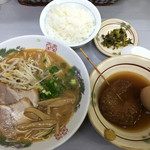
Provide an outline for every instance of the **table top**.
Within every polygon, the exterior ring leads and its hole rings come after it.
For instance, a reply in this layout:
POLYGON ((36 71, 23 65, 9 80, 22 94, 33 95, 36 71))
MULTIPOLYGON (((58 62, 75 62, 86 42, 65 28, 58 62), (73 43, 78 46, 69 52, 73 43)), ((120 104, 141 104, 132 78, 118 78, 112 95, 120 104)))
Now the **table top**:
MULTIPOLYGON (((28 35, 43 35, 40 29, 39 22, 39 17, 42 10, 43 6, 34 7, 30 6, 26 6, 19 4, 17 0, 10 0, 9 2, 2 5, 0 5, 0 43, 6 40, 17 36, 28 35)), ((112 18, 116 18, 124 20, 132 25, 136 30, 138 34, 139 38, 139 44, 137 45, 150 49, 150 14, 150 0, 120 0, 113 5, 105 6, 96 6, 101 13, 102 21, 112 18)), ((87 116, 78 131, 65 143, 55 150, 64 150, 68 149, 75 150, 81 150, 79 149, 86 150, 119 150, 121 149, 113 145, 101 137, 94 128, 90 122, 87 116)), ((96 66, 102 61, 109 57, 101 53, 95 46, 93 40, 87 44, 81 47, 94 63, 96 66)), ((88 61, 80 51, 79 48, 74 49, 81 58, 85 64, 88 70, 89 75, 93 69, 92 65, 88 61)))

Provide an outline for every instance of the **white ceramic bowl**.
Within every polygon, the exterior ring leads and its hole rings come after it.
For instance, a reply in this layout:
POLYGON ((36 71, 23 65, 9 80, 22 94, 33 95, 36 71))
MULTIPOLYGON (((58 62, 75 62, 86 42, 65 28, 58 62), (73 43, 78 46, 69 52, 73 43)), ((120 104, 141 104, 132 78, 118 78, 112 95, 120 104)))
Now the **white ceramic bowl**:
POLYGON ((133 54, 137 55, 150 59, 150 50, 140 46, 127 46, 123 48, 121 52, 121 55, 133 54))
MULTIPOLYGON (((92 3, 87 0, 55 0, 51 2, 47 5, 45 7, 42 12, 40 16, 40 27, 42 31, 45 36, 49 36, 46 30, 46 19, 48 15, 49 11, 50 13, 51 6, 55 5, 56 4, 71 3, 79 4, 86 7, 93 15, 95 19, 95 29, 91 35, 85 40, 80 43, 70 44, 68 45, 71 47, 78 47, 83 45, 87 43, 93 39, 95 37, 99 30, 101 25, 101 16, 97 8, 92 3)), ((59 40, 58 38, 57 40, 59 40)))
MULTIPOLYGON (((113 124, 106 120, 102 115, 99 109, 98 98, 100 90, 104 81, 102 77, 98 74, 96 70, 92 70, 94 71, 90 74, 91 88, 91 93, 92 93, 91 97, 91 101, 88 113, 91 122, 96 129, 102 136, 108 140, 113 144, 123 149, 134 150, 148 150, 150 146, 150 127, 135 131, 122 130, 122 129, 117 127, 113 124), (111 139, 107 139, 104 133, 107 133, 105 132, 109 133, 109 137, 114 137, 111 139)), ((132 55, 124 55, 122 56, 115 56, 107 59, 99 64, 97 67, 101 72, 106 79, 112 75, 119 72, 127 71, 135 73, 140 75, 147 79, 148 82, 150 82, 150 59, 145 58, 140 56, 132 55)))
MULTIPOLYGON (((69 47, 57 41, 47 37, 38 35, 30 35, 26 36, 23 36, 14 38, 0 43, 0 51, 5 48, 7 52, 10 49, 14 49, 18 50, 22 48, 32 49, 33 48, 46 49, 50 51, 52 51, 64 58, 71 66, 75 66, 79 69, 85 85, 85 90, 83 95, 82 93, 82 98, 80 102, 80 106, 64 129, 59 138, 54 136, 48 140, 41 142, 34 143, 29 147, 25 149, 28 150, 50 150, 55 148, 59 146, 68 140, 78 129, 82 123, 87 113, 89 105, 90 99, 90 86, 89 75, 85 66, 83 62, 77 54, 69 47)), ((12 150, 12 148, 6 148, 2 146, 0 146, 0 150, 12 150)))

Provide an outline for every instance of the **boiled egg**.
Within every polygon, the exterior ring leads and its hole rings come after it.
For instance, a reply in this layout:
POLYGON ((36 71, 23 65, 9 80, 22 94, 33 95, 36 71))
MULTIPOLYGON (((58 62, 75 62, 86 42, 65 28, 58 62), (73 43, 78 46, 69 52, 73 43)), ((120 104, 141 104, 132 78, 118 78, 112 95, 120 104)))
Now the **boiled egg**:
POLYGON ((150 86, 146 86, 146 87, 142 89, 140 95, 141 101, 144 107, 149 111, 150 111, 150 86))

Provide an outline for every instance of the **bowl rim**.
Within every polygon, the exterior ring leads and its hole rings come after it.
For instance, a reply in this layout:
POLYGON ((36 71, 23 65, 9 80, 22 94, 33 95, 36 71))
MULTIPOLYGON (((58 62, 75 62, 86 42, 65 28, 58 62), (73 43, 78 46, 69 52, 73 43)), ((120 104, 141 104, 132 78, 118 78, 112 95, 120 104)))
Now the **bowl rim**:
MULTIPOLYGON (((48 37, 47 37, 43 35, 22 35, 24 36, 19 36, 11 38, 0 43, 0 49, 2 45, 6 45, 9 42, 15 41, 19 39, 26 38, 33 38, 40 39, 40 38, 45 40, 45 39, 49 40, 53 40, 52 41, 65 47, 68 49, 69 53, 71 53, 77 57, 82 63, 82 66, 84 70, 84 75, 86 75, 86 81, 88 85, 87 89, 87 93, 86 97, 87 97, 86 101, 87 103, 84 107, 84 111, 83 111, 81 116, 78 118, 80 118, 76 125, 76 126, 73 127, 73 130, 70 131, 71 133, 62 138, 62 140, 58 142, 58 143, 53 146, 51 146, 51 150, 52 149, 56 148, 63 144, 71 138, 78 130, 82 124, 88 112, 88 110, 90 102, 90 96, 91 92, 90 87, 90 81, 89 74, 85 65, 83 62, 83 61, 75 51, 67 45, 66 45, 62 42, 58 41, 55 39, 48 37)), ((45 141, 47 141, 51 140, 51 138, 49 139, 45 141)), ((29 150, 31 148, 32 150, 32 146, 30 148, 29 146, 29 150)), ((72 117, 69 122, 67 124, 71 121, 72 117)), ((39 142, 34 142, 37 143, 41 143, 39 142)), ((74 116, 73 114, 72 118, 73 116, 74 116)), ((41 142, 43 142, 42 140, 41 142)), ((28 148, 26 149, 28 150, 28 148)))
MULTIPOLYGON (((47 14, 48 9, 50 9, 51 5, 56 4, 70 3, 74 3, 82 5, 88 9, 93 15, 95 19, 96 25, 95 24, 95 29, 92 33, 87 39, 83 41, 78 44, 74 43, 76 44, 66 44, 73 48, 74 47, 82 46, 83 45, 89 42, 93 39, 94 39, 94 38, 98 32, 101 26, 101 15, 98 9, 94 4, 87 0, 55 0, 51 2, 46 5, 43 9, 40 15, 39 22, 42 33, 46 36, 53 38, 54 37, 52 37, 46 33, 45 27, 44 24, 45 18, 47 14)), ((59 40, 58 38, 57 40, 59 40)))

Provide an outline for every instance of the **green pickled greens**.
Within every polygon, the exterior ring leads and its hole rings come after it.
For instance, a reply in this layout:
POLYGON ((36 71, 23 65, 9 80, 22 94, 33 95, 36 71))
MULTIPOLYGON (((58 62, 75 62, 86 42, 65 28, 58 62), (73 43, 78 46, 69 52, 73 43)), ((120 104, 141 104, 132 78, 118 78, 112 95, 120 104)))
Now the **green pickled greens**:
POLYGON ((110 48, 112 47, 114 49, 118 49, 120 47, 124 47, 128 45, 129 44, 133 44, 132 41, 132 39, 128 38, 127 39, 127 34, 125 29, 123 28, 118 28, 120 29, 115 29, 107 33, 106 35, 102 34, 102 39, 104 40, 100 43, 105 47, 110 48))

